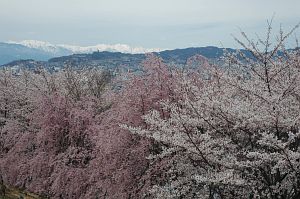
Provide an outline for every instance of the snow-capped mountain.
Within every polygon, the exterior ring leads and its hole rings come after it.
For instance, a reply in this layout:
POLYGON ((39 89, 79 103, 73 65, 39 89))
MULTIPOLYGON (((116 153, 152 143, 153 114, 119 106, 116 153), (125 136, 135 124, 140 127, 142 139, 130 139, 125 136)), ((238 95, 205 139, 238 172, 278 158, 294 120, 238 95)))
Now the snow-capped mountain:
POLYGON ((41 50, 45 52, 50 53, 55 55, 68 54, 72 54, 72 51, 69 50, 64 48, 57 45, 52 44, 48 42, 43 41, 31 40, 24 40, 19 42, 11 41, 7 42, 10 43, 19 44, 27 47, 30 48, 41 50))
POLYGON ((113 45, 105 44, 100 44, 92 46, 81 46, 62 44, 53 44, 49 42, 33 40, 25 40, 23 41, 16 41, 0 42, 0 65, 2 65, 15 60, 29 59, 33 59, 39 61, 46 61, 51 58, 72 55, 72 54, 91 53, 98 51, 100 52, 104 51, 115 52, 127 53, 134 54, 152 52, 158 52, 163 49, 155 48, 132 47, 125 44, 111 44, 113 45))
POLYGON ((6 43, 17 44, 19 44, 27 47, 41 50, 50 53, 57 55, 65 54, 84 53, 91 53, 97 51, 103 51, 118 52, 135 54, 140 53, 154 52, 158 52, 162 50, 158 48, 155 48, 132 47, 128 45, 124 44, 99 44, 92 46, 81 46, 62 44, 52 44, 48 42, 43 41, 31 40, 26 40, 18 42, 14 41, 10 41, 6 43))

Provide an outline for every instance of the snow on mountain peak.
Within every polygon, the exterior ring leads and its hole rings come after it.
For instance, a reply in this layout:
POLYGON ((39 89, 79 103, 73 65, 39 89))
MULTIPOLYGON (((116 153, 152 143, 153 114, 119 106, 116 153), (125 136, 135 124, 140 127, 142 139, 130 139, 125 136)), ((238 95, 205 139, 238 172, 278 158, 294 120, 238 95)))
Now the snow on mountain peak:
POLYGON ((25 46, 34 48, 45 47, 45 46, 50 47, 54 47, 56 46, 48 42, 35 40, 24 40, 18 43, 21 44, 25 46))
POLYGON ((71 53, 69 54, 76 53, 91 53, 97 51, 108 51, 115 52, 130 53, 134 54, 138 53, 157 52, 161 51, 163 49, 155 48, 131 47, 131 46, 124 44, 99 44, 92 46, 78 46, 74 45, 58 44, 52 44, 48 42, 43 41, 31 40, 24 40, 19 42, 11 41, 7 42, 10 43, 20 44, 30 48, 40 49, 41 50, 55 54, 60 54, 58 53, 64 50, 64 51, 68 51, 71 53))
POLYGON ((47 52, 56 53, 57 51, 57 47, 54 45, 48 42, 33 40, 24 40, 18 43, 25 46, 26 46, 26 47, 39 49, 47 52))

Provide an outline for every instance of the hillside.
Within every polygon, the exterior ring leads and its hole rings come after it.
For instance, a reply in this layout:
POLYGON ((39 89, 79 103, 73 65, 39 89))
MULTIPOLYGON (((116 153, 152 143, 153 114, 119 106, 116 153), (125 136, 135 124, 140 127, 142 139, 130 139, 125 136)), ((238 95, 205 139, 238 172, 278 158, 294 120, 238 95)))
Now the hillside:
MULTIPOLYGON (((8 67, 18 68, 23 67, 27 68, 44 67, 50 70, 56 70, 61 68, 67 65, 72 65, 72 67, 78 68, 87 66, 92 67, 97 67, 109 69, 127 69, 136 70, 141 66, 141 62, 145 59, 145 54, 135 54, 116 52, 111 52, 106 51, 102 52, 98 52, 77 54, 57 57, 52 58, 47 61, 35 61, 31 59, 20 60, 11 62, 1 66, 8 67)), ((154 53, 163 59, 166 63, 185 64, 188 58, 193 56, 197 54, 201 55, 207 58, 212 61, 219 60, 222 56, 225 49, 221 48, 209 46, 210 47, 202 47, 181 49, 169 50, 154 53)), ((236 51, 233 49, 226 49, 231 52, 236 51)))

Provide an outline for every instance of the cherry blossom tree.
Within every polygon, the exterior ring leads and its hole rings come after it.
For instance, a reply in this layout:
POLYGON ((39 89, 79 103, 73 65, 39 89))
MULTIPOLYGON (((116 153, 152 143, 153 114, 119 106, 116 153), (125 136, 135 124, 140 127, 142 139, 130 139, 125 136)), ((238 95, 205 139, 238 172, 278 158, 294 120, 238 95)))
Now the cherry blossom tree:
POLYGON ((159 154, 150 155, 154 166, 163 163, 166 177, 153 186, 148 195, 158 198, 270 198, 278 199, 283 198, 295 199, 300 197, 300 176, 299 107, 300 70, 299 49, 287 50, 285 46, 285 41, 299 25, 285 35, 281 29, 275 44, 271 44, 271 24, 269 24, 266 39, 255 42, 244 33, 242 35, 246 42, 236 39, 250 54, 250 56, 240 51, 236 53, 227 53, 224 59, 224 64, 222 68, 206 63, 205 74, 197 74, 201 81, 194 82, 189 73, 184 73, 178 81, 175 91, 177 95, 181 96, 178 101, 161 101, 161 108, 170 113, 168 118, 163 117, 159 110, 154 110, 143 117, 147 127, 141 127, 123 126, 133 133, 156 140, 164 146, 159 154))
POLYGON ((4 69, 1 73, 1 109, 1 173, 3 174, 4 182, 22 188, 27 188, 38 193, 45 194, 46 196, 57 197, 68 188, 68 192, 79 193, 83 190, 70 189, 69 184, 50 187, 59 179, 64 180, 65 175, 69 175, 73 172, 72 180, 81 183, 80 179, 86 179, 90 176, 82 173, 89 164, 91 160, 95 158, 95 141, 91 139, 96 137, 99 127, 98 116, 109 108, 109 103, 102 95, 108 87, 109 79, 109 74, 95 69, 86 69, 79 71, 69 69, 53 74, 41 69, 34 72, 23 70, 21 76, 16 76, 8 69, 4 69), (82 171, 73 171, 67 168, 82 168, 82 171))
POLYGON ((74 69, 67 67, 62 71, 55 73, 51 73, 43 69, 38 69, 33 72, 24 70, 24 74, 17 77, 5 70, 2 75, 6 75, 8 84, 4 83, 0 90, 8 95, 3 95, 1 110, 7 110, 6 118, 1 111, 3 119, 18 122, 14 126, 3 123, 1 134, 5 141, 0 160, 0 170, 5 184, 16 186, 39 194, 46 197, 57 198, 140 198, 140 191, 146 187, 141 179, 148 167, 148 162, 145 158, 149 152, 151 142, 131 135, 128 131, 121 128, 119 124, 128 124, 143 125, 141 116, 154 108, 159 108, 158 102, 171 96, 169 84, 163 84, 171 80, 171 74, 167 66, 157 57, 150 54, 144 65, 143 72, 137 75, 128 74, 122 84, 121 90, 116 85, 117 78, 111 82, 111 74, 97 69, 74 69), (13 104, 16 98, 26 99, 27 105, 20 107, 13 104), (21 111, 24 115, 22 120, 14 120, 20 115, 10 116, 18 109, 29 111, 21 111), (15 126, 25 126, 27 129, 16 129, 15 126), (14 87, 17 91, 8 96, 14 87))

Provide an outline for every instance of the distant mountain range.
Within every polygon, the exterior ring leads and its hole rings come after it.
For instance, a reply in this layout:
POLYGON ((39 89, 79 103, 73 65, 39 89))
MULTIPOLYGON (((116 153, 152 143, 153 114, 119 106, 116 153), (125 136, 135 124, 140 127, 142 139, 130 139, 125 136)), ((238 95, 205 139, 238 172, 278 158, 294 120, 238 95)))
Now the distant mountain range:
MULTIPOLYGON (((37 68, 46 68, 51 71, 56 71, 68 66, 76 68, 89 67, 96 67, 113 70, 113 71, 126 70, 139 70, 142 62, 146 57, 144 53, 135 54, 116 52, 109 52, 107 51, 102 52, 98 52, 88 53, 75 54, 69 55, 52 58, 47 61, 38 61, 33 59, 19 60, 14 61, 7 64, 2 65, 2 67, 8 67, 13 69, 17 74, 21 68, 28 68, 32 69, 37 68)), ((218 60, 223 54, 224 49, 215 47, 199 47, 197 48, 192 48, 169 50, 158 52, 154 52, 159 56, 167 63, 172 63, 181 65, 186 63, 187 59, 192 56, 198 54, 202 55, 211 60, 218 60)), ((226 49, 230 51, 235 51, 232 49, 226 49)))
POLYGON ((29 48, 25 46, 18 44, 4 43, 0 43, 0 65, 16 60, 25 59, 45 60, 49 60, 48 59, 53 57, 53 54, 51 54, 41 50, 33 48, 29 48))
POLYGON ((158 52, 162 49, 154 48, 132 47, 128 45, 124 44, 116 44, 112 45, 100 44, 93 46, 84 46, 86 47, 72 45, 58 44, 58 45, 47 42, 42 41, 30 40, 25 40, 18 42, 13 41, 5 42, 0 42, 0 65, 2 65, 15 60, 26 59, 32 59, 40 61, 46 61, 51 58, 56 57, 64 56, 81 53, 90 53, 99 51, 100 52, 104 51, 115 52, 129 53, 134 54, 139 53, 154 52, 158 52))
MULTIPOLYGON (((162 58, 166 63, 185 64, 188 58, 198 54, 203 56, 211 60, 218 60, 223 54, 225 48, 220 48, 211 46, 169 50, 160 51, 156 49, 132 48, 126 45, 100 45, 87 47, 83 47, 62 45, 54 45, 47 42, 42 42, 29 40, 17 43, 0 43, 0 65, 12 68, 18 72, 22 67, 29 68, 44 67, 50 70, 58 70, 68 65, 74 67, 84 67, 88 66, 93 67, 98 67, 115 70, 124 69, 136 70, 141 66, 141 62, 145 59, 145 52, 153 52, 162 58)), ((229 48, 225 49, 232 52, 236 49, 230 49, 229 48)))

